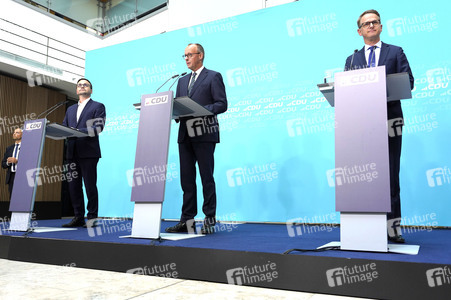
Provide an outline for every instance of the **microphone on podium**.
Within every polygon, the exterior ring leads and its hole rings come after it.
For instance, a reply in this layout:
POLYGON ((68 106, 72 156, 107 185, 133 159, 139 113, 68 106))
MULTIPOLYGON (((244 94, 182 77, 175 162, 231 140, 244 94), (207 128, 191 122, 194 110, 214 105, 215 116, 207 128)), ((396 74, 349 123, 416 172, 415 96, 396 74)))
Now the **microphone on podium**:
POLYGON ((44 115, 44 119, 45 118, 51 113, 61 106, 69 102, 69 100, 64 100, 66 101, 62 101, 51 107, 38 115, 36 119, 39 119, 40 117, 40 116, 44 115))
POLYGON ((161 89, 166 83, 172 79, 176 78, 176 77, 180 75, 177 74, 175 75, 174 75, 168 79, 157 89, 155 93, 157 93, 159 89, 161 89))
MULTIPOLYGON (((352 66, 355 54, 358 52, 358 49, 355 49, 352 55, 351 61, 350 65, 349 70, 352 70, 352 66)), ((346 71, 348 71, 347 69, 346 71)))
POLYGON ((178 76, 178 77, 169 88, 168 90, 170 90, 175 83, 176 82, 177 82, 179 78, 187 74, 187 72, 185 72, 179 75, 178 76))

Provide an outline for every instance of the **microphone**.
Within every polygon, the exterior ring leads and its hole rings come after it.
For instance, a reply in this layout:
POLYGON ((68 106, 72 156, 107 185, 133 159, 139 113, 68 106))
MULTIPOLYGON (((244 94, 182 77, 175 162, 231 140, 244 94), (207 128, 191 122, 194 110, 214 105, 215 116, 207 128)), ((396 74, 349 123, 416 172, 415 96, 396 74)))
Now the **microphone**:
MULTIPOLYGON (((175 80, 171 86, 170 86, 168 90, 170 90, 175 83, 176 82, 178 81, 178 77, 177 80, 175 80)), ((185 75, 188 73, 186 72, 183 73, 178 76, 180 79, 180 77, 185 75)))
POLYGON ((355 49, 353 54, 352 55, 350 66, 350 68, 348 69, 352 70, 352 65, 354 58, 356 52, 357 54, 358 50, 359 49, 355 49))
POLYGON ((161 89, 168 81, 177 77, 178 76, 180 75, 177 74, 173 76, 168 79, 157 89, 155 93, 157 93, 159 89, 161 89))
POLYGON ((69 101, 70 100, 66 100, 61 102, 60 102, 46 110, 37 116, 36 119, 39 119, 40 117, 40 116, 44 115, 44 119, 45 118, 51 113, 57 109, 61 106, 68 103, 69 101))

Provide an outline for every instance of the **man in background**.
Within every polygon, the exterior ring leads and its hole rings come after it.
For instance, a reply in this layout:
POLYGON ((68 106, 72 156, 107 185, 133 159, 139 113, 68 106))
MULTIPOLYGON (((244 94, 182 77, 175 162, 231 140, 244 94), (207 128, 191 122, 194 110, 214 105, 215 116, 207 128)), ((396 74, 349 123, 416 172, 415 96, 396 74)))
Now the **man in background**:
POLYGON ((12 191, 18 162, 22 136, 22 129, 18 128, 14 130, 13 135, 14 144, 7 147, 2 161, 2 168, 7 169, 6 180, 6 184, 8 184, 8 188, 11 200, 12 191))

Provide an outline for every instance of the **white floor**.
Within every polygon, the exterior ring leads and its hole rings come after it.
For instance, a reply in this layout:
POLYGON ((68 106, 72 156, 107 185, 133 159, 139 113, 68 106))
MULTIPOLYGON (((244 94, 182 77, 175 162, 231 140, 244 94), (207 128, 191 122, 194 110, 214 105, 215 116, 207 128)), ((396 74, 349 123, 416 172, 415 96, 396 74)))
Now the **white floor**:
POLYGON ((121 299, 228 299, 306 299, 314 300, 335 299, 358 299, 355 298, 287 291, 213 283, 207 282, 168 278, 95 270, 67 266, 59 266, 21 262, 0 259, 0 299, 4 300, 29 299, 94 299, 98 300, 121 299))

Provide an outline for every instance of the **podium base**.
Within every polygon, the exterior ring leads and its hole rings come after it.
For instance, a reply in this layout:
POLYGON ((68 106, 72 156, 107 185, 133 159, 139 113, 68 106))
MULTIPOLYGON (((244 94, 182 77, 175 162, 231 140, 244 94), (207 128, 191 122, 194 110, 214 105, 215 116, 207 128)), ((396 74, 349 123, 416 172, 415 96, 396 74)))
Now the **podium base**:
MULTIPOLYGON (((412 255, 417 255, 419 251, 420 246, 418 245, 394 244, 388 244, 388 251, 386 252, 393 253, 403 254, 412 255)), ((328 243, 317 248, 318 249, 320 249, 328 247, 340 247, 340 250, 350 250, 348 249, 342 249, 341 247, 341 243, 337 241, 333 241, 333 242, 328 243)))
POLYGON ((134 213, 132 227, 132 233, 130 237, 141 238, 155 239, 159 239, 160 237, 161 221, 162 203, 135 203, 134 209, 134 213))
POLYGON ((33 213, 29 212, 12 212, 11 216, 11 220, 9 230, 14 231, 22 231, 26 232, 30 229, 31 215, 33 213))
POLYGON ((386 213, 361 213, 341 212, 340 217, 340 235, 341 249, 344 250, 370 251, 381 252, 388 252, 387 231, 387 224, 386 213))

